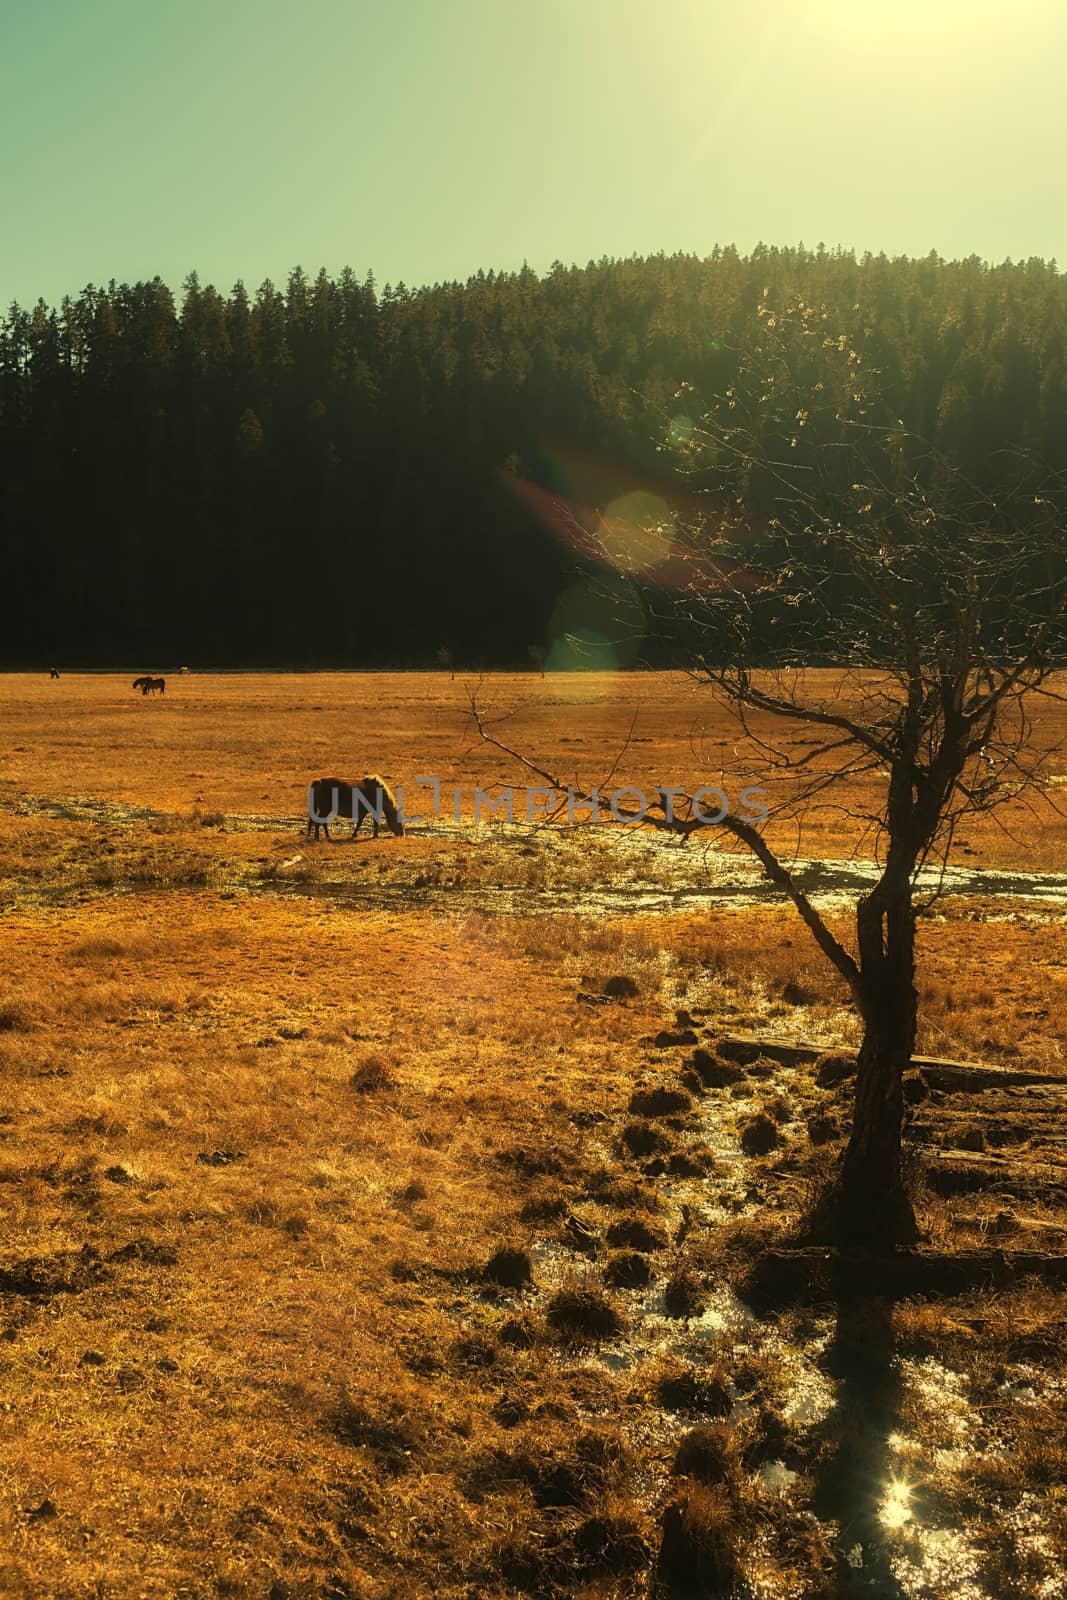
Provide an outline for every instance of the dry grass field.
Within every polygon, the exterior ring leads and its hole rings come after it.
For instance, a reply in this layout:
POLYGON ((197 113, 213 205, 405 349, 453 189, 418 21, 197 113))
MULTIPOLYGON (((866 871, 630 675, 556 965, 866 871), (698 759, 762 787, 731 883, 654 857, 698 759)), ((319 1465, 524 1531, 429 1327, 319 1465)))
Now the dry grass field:
MULTIPOLYGON (((179 676, 150 700, 130 690, 129 676, 0 677, 0 1416, 0 1595, 29 1599, 378 1600, 723 1596, 1023 1600, 1067 1594, 1065 1267, 1067 1164, 1059 1073, 1067 1086, 1067 892, 1049 876, 1067 867, 1063 818, 1042 804, 969 830, 959 846, 974 874, 923 925, 920 1050, 1015 1071, 980 1091, 915 1072, 909 1088, 909 1165, 926 1243, 961 1263, 948 1281, 847 1295, 818 1286, 785 1304, 749 1277, 756 1252, 788 1237, 830 1171, 849 1127, 848 1045, 857 1038, 846 996, 786 907, 721 865, 715 839, 687 845, 622 830, 473 826, 473 786, 525 779, 472 735, 463 678, 440 675, 179 676), (372 770, 407 786, 421 773, 460 787, 461 807, 391 837, 306 841, 303 812, 310 778, 372 770), (819 1045, 819 1063, 731 1049, 725 1037, 753 1033, 819 1045)), ((758 756, 682 677, 489 678, 478 692, 511 743, 584 780, 681 785, 760 783, 758 756)), ((828 812, 780 842, 827 865, 814 880, 842 936, 853 834, 828 812)), ((1035 725, 1053 780, 1067 775, 1062 708, 1035 725)))

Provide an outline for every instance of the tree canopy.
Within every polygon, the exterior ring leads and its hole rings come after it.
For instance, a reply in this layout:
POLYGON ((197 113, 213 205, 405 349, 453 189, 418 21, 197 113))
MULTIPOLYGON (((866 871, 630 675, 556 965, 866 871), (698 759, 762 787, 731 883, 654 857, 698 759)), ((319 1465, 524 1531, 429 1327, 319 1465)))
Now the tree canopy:
MULTIPOLYGON (((728 247, 707 258, 677 255, 478 276, 418 290, 294 269, 285 285, 221 292, 191 274, 178 301, 163 281, 90 287, 58 306, 12 307, 0 326, 0 529, 11 596, 2 655, 8 665, 136 661, 284 665, 432 665, 529 666, 531 648, 550 648, 553 615, 578 566, 593 560, 582 536, 614 507, 678 495, 674 456, 697 421, 695 395, 729 401, 740 359, 778 305, 822 307, 835 338, 810 341, 803 380, 813 393, 863 392, 848 353, 862 348, 903 428, 924 439, 983 493, 994 494, 1011 448, 1026 449, 1058 472, 1067 468, 1067 287, 1054 264, 923 261, 761 245, 747 257, 728 247)), ((834 408, 826 404, 800 419, 802 453, 833 441, 834 408)), ((741 476, 733 484, 752 514, 767 484, 741 476)), ((670 638, 646 642, 648 659, 671 660, 670 638)))

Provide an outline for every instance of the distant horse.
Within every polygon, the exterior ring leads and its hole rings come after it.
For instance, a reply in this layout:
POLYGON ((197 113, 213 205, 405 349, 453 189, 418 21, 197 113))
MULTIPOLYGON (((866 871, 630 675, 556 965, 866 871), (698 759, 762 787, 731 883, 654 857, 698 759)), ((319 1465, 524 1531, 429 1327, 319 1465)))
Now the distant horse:
POLYGON ((144 675, 134 680, 132 685, 133 689, 140 689, 144 696, 156 691, 165 694, 165 679, 161 677, 155 677, 144 675))
POLYGON ((335 816, 353 820, 352 838, 357 835, 366 814, 372 818, 374 838, 378 836, 380 823, 383 819, 393 835, 402 836, 404 832, 395 795, 380 775, 367 775, 356 786, 332 777, 313 780, 309 793, 307 836, 318 839, 320 826, 329 838, 328 822, 335 816))
POLYGON ((58 669, 54 665, 50 669, 50 679, 57 680, 60 676, 58 669))
POLYGON ((147 694, 149 685, 154 681, 149 676, 141 676, 133 680, 132 687, 134 690, 140 689, 143 694, 147 694))

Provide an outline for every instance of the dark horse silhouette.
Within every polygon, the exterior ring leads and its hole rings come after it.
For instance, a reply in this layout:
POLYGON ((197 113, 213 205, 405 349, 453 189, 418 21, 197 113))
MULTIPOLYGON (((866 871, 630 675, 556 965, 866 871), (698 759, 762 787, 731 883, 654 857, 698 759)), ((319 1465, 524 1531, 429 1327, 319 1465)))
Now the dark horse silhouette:
POLYGON ((380 823, 384 820, 393 835, 402 836, 404 832, 395 796, 383 778, 376 774, 367 776, 354 785, 333 777, 321 778, 313 781, 309 788, 307 836, 318 839, 320 826, 330 839, 328 824, 335 816, 353 820, 352 838, 358 833, 365 816, 372 818, 374 838, 378 836, 380 823))
POLYGON ((146 674, 134 680, 132 685, 133 689, 140 689, 143 695, 147 695, 155 691, 165 694, 165 679, 161 677, 153 677, 146 674))
POLYGON ((53 665, 50 669, 50 678, 54 680, 59 678, 60 676, 58 669, 53 665))

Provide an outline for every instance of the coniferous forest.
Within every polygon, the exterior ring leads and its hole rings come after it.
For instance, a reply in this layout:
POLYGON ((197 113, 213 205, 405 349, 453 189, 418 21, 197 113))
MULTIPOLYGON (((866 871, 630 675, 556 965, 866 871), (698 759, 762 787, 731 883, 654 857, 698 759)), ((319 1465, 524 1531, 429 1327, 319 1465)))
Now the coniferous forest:
POLYGON ((144 664, 416 667, 448 658, 463 667, 526 666, 575 570, 576 552, 536 507, 548 497, 591 507, 674 478, 669 422, 730 384, 737 347, 755 327, 760 305, 799 296, 829 309, 833 326, 862 331, 899 417, 981 484, 998 449, 1016 444, 1067 470, 1067 281, 1045 261, 1001 265, 760 247, 747 257, 728 247, 705 259, 683 255, 496 274, 416 290, 293 270, 286 285, 222 293, 191 275, 177 300, 163 281, 90 287, 58 306, 12 307, 0 326, 0 526, 8 599, 0 658, 6 666, 144 664))

